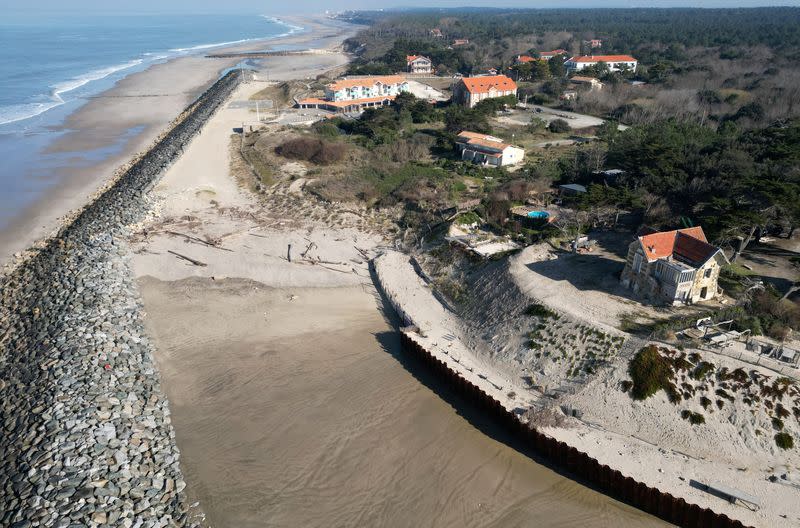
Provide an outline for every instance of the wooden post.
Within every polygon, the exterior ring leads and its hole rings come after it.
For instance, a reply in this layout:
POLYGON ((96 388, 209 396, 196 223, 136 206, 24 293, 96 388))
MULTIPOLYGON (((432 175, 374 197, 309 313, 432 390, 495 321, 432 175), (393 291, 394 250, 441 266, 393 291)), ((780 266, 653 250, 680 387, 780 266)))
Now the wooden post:
POLYGON ((291 262, 291 252, 292 244, 288 244, 287 253, 287 258, 288 262, 291 262))

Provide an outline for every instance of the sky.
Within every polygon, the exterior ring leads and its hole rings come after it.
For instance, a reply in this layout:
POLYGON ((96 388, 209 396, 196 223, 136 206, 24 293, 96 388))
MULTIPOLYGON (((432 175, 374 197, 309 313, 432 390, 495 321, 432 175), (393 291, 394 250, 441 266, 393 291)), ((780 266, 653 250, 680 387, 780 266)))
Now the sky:
POLYGON ((197 13, 241 13, 280 14, 320 12, 333 8, 337 10, 350 9, 371 9, 397 7, 456 7, 468 5, 475 6, 541 8, 572 7, 744 7, 773 5, 800 6, 800 0, 565 0, 538 1, 534 0, 324 0, 138 0, 132 1, 94 0, 0 0, 0 11, 17 11, 49 13, 197 13))

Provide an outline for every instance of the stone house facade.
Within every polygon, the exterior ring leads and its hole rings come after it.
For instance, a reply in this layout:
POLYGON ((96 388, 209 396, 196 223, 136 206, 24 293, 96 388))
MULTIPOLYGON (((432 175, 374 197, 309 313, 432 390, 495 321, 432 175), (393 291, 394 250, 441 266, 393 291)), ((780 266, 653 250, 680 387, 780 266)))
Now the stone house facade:
POLYGON ((718 248, 708 243, 701 226, 671 231, 659 232, 649 231, 641 235, 629 245, 625 267, 621 275, 621 282, 635 293, 649 298, 656 302, 674 305, 694 303, 713 299, 723 294, 718 285, 718 279, 721 267, 728 262, 723 252, 718 248))
POLYGON ((453 100, 460 105, 470 108, 474 107, 480 101, 485 99, 513 95, 517 95, 517 85, 513 80, 504 75, 486 75, 482 76, 469 77, 461 78, 453 87, 453 100))

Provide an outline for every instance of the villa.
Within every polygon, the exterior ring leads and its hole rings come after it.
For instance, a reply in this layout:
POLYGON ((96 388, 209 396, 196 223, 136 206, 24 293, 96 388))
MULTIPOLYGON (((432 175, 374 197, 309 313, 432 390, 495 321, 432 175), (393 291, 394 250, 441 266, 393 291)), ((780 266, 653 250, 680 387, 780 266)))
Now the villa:
POLYGON ((453 87, 453 100, 458 103, 469 108, 474 107, 479 101, 490 98, 512 95, 516 95, 517 91, 517 85, 512 79, 504 75, 486 75, 488 76, 465 77, 460 79, 453 87))
POLYGON ((409 73, 427 74, 431 74, 433 70, 432 67, 432 60, 426 57, 417 55, 409 55, 406 57, 407 63, 407 69, 409 73))
POLYGON ((566 55, 569 51, 562 49, 558 49, 550 51, 544 52, 540 52, 539 55, 542 60, 549 60, 557 56, 566 55))
POLYGON ((586 68, 594 66, 603 63, 608 67, 609 71, 619 71, 624 69, 635 70, 638 64, 637 60, 631 56, 627 55, 590 55, 586 56, 573 56, 565 62, 566 68, 570 71, 580 71, 586 68))
POLYGON ((408 83, 404 76, 398 75, 391 76, 372 76, 355 79, 341 79, 325 86, 324 99, 316 98, 308 98, 297 101, 297 107, 305 109, 314 108, 346 113, 359 112, 365 108, 385 106, 390 104, 399 93, 408 91, 408 83))
POLYGON ((574 76, 569 79, 570 83, 578 87, 587 88, 591 91, 600 90, 603 88, 603 83, 599 80, 595 78, 591 77, 581 76, 574 76))
POLYGON ((456 145, 461 154, 461 159, 485 166, 498 167, 518 164, 523 161, 525 152, 522 148, 504 143, 502 139, 493 136, 467 131, 462 131, 457 135, 456 145))
POLYGON ((621 276, 622 284, 637 293, 671 305, 693 303, 714 298, 722 294, 717 283, 721 267, 729 262, 721 249, 709 244, 701 227, 693 227, 669 231, 659 232, 648 230, 629 245, 625 267, 621 276))

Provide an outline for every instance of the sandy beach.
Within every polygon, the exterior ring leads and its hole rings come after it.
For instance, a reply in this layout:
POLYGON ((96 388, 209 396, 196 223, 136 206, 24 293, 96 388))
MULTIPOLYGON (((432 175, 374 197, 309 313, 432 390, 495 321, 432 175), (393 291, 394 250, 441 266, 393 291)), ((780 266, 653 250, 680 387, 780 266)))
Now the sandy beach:
MULTIPOLYGON (((379 230, 381 219, 343 205, 316 204, 313 197, 303 195, 301 180, 279 181, 260 197, 248 191, 232 171, 231 131, 250 116, 237 102, 246 100, 264 84, 251 82, 241 86, 152 191, 157 205, 150 220, 135 228, 131 237, 132 263, 142 293, 148 329, 157 349, 156 358, 171 408, 188 493, 212 526, 532 526, 547 517, 549 526, 663 526, 663 522, 591 490, 536 463, 524 450, 446 391, 424 369, 409 363, 400 350, 395 326, 373 283, 366 258, 383 251, 389 240, 379 230), (174 254, 179 253, 205 265, 193 265, 174 254), (217 245, 198 243, 197 239, 219 241, 217 245)), ((320 57, 302 56, 285 78, 313 77, 320 72, 320 57)), ((347 57, 327 55, 326 68, 347 57)))
POLYGON ((540 519, 548 519, 546 526, 661 526, 665 524, 565 478, 533 461, 492 425, 442 390, 425 370, 404 359, 397 336, 371 287, 302 288, 276 289, 245 279, 212 280, 197 278, 166 282, 147 277, 140 280, 151 333, 159 349, 158 363, 171 408, 191 500, 199 500, 210 525, 243 527, 292 526, 467 526, 482 527, 541 526, 540 519))
MULTIPOLYGON (((58 227, 60 218, 83 205, 96 190, 112 177, 115 171, 136 153, 145 150, 177 115, 227 69, 238 63, 239 59, 210 59, 198 54, 154 65, 144 71, 127 76, 109 90, 94 97, 66 119, 62 129, 64 134, 48 148, 48 152, 68 154, 78 168, 55 168, 52 176, 60 182, 48 192, 47 196, 27 209, 6 229, 0 231, 0 265, 9 262, 14 254, 28 248, 33 242, 51 234, 58 227), (110 153, 97 162, 98 151, 110 153)), ((302 32, 287 36, 213 50, 217 52, 262 50, 269 47, 332 48, 339 46, 342 40, 354 32, 357 27, 328 20, 321 16, 283 17, 288 23, 305 28, 302 32)), ((277 78, 298 71, 291 57, 271 57, 266 62, 269 72, 277 78)))

